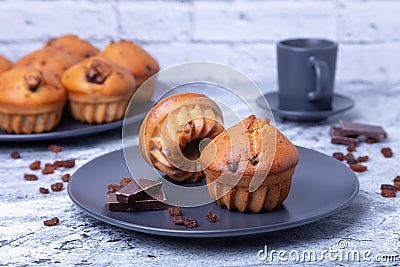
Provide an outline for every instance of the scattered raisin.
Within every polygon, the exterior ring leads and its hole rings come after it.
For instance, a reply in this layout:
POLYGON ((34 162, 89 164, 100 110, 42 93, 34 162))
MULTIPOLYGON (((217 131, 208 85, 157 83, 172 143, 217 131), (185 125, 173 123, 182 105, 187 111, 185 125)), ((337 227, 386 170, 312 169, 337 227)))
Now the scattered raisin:
POLYGON ((392 185, 386 184, 382 184, 381 187, 381 195, 384 197, 396 197, 396 188, 392 185))
POLYGON ((176 216, 181 216, 182 214, 181 208, 179 206, 176 206, 168 208, 168 212, 170 215, 175 217, 176 216))
POLYGON ((206 216, 206 220, 210 222, 216 222, 218 221, 218 217, 217 216, 214 212, 210 211, 206 216))
POLYGON ((108 187, 108 193, 114 193, 118 191, 120 188, 121 190, 121 186, 117 184, 108 184, 107 189, 108 187))
POLYGON ((35 160, 37 161, 32 162, 29 167, 30 167, 31 170, 38 170, 40 169, 41 161, 35 160))
POLYGON ((352 170, 356 172, 363 172, 367 170, 367 166, 363 165, 359 163, 355 164, 351 164, 349 165, 352 170))
POLYGON ((65 166, 64 165, 63 161, 61 161, 57 160, 53 162, 53 166, 57 167, 58 168, 65 166))
POLYGON ((352 152, 356 151, 356 145, 352 144, 349 144, 347 147, 347 151, 352 152))
POLYGON ((58 153, 62 151, 62 148, 59 146, 53 144, 48 146, 48 150, 55 153, 58 153))
POLYGON ((234 161, 229 161, 228 164, 228 170, 232 172, 233 173, 235 173, 237 170, 238 166, 238 162, 234 161))
POLYGON ((185 225, 185 218, 182 216, 174 216, 173 221, 174 224, 177 225, 185 225))
POLYGON ((33 181, 38 180, 38 177, 36 175, 32 174, 24 174, 24 179, 28 181, 33 181))
POLYGON ((123 187, 127 185, 131 182, 132 182, 132 178, 122 178, 120 181, 120 186, 123 187))
POLYGON ((350 159, 355 159, 354 154, 350 152, 345 155, 345 159, 346 161, 350 159))
POLYGON ((67 173, 65 174, 61 177, 61 179, 64 183, 65 182, 69 182, 71 175, 69 173, 67 173))
POLYGON ((45 226, 55 226, 59 224, 59 220, 58 217, 53 217, 53 218, 49 220, 45 220, 44 223, 45 226))
POLYGON ((185 218, 185 220, 184 225, 188 228, 195 228, 199 226, 198 222, 193 218, 192 217, 189 217, 185 218))
POLYGON ((48 194, 49 193, 49 189, 42 187, 40 187, 39 190, 40 193, 44 194, 48 194))
POLYGON ((386 147, 381 149, 381 153, 382 153, 384 157, 389 158, 393 156, 393 154, 391 148, 386 147))
POLYGON ((73 159, 69 159, 71 160, 67 160, 63 161, 63 166, 66 168, 73 168, 75 165, 75 160, 73 159))
POLYGON ((358 160, 356 159, 348 159, 347 162, 347 164, 357 164, 358 162, 358 160))
POLYGON ((45 175, 54 173, 54 172, 56 168, 55 169, 54 165, 47 163, 46 163, 44 168, 42 170, 42 174, 44 174, 45 175))
POLYGON ((51 190, 55 192, 58 192, 62 190, 63 188, 63 183, 59 182, 55 183, 51 185, 51 190))
POLYGON ((365 141, 366 143, 371 144, 377 143, 379 141, 375 138, 371 137, 367 137, 365 141))
POLYGON ((394 184, 394 187, 398 190, 400 191, 400 176, 395 176, 397 177, 393 180, 394 184))
POLYGON ((10 153, 10 157, 13 159, 16 159, 21 158, 20 153, 17 151, 13 151, 10 153))
POLYGON ((346 160, 345 159, 345 157, 343 153, 339 152, 334 152, 336 153, 333 153, 332 157, 340 161, 346 160))
POLYGON ((360 156, 357 158, 358 162, 367 162, 369 160, 369 156, 360 156))

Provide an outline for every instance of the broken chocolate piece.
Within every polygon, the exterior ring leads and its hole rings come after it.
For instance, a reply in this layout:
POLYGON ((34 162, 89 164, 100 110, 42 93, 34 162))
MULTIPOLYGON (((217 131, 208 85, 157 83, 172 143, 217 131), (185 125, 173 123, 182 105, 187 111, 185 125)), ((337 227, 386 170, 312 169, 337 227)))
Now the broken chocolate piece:
POLYGON ((350 122, 351 121, 340 120, 339 122, 341 126, 342 135, 340 136, 362 135, 367 137, 367 138, 371 137, 376 139, 379 141, 387 138, 387 134, 385 130, 380 126, 369 125, 365 124, 350 122))
POLYGON ((162 182, 149 180, 141 178, 140 179, 134 180, 133 180, 128 184, 120 189, 116 192, 116 195, 118 202, 125 203, 130 203, 141 199, 158 192, 161 188, 162 182))
POLYGON ((352 145, 357 146, 359 141, 357 136, 344 136, 341 129, 337 127, 331 127, 330 131, 331 141, 334 145, 335 144, 352 145))
POLYGON ((154 195, 155 198, 148 195, 140 200, 138 200, 128 203, 122 203, 118 201, 116 193, 107 193, 106 198, 108 209, 111 211, 133 211, 138 210, 142 211, 149 210, 160 210, 165 208, 165 204, 162 202, 166 199, 163 191, 159 190, 159 192, 154 195))

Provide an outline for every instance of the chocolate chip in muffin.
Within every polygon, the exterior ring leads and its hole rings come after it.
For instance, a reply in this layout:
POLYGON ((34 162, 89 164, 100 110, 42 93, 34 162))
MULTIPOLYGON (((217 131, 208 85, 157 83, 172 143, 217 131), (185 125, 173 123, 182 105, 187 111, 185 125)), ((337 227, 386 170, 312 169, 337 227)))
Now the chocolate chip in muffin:
POLYGON ((108 67, 98 62, 94 62, 87 68, 86 77, 88 82, 98 84, 103 84, 107 78, 110 74, 111 73, 108 67))
POLYGON ((27 181, 34 181, 38 180, 38 177, 36 175, 32 174, 24 174, 24 179, 27 181))
POLYGON ((392 152, 391 148, 387 147, 383 148, 381 150, 382 155, 387 158, 389 158, 393 156, 393 152, 392 152))
POLYGON ((16 159, 21 158, 20 153, 17 151, 13 151, 10 153, 10 157, 13 159, 16 159))
POLYGON ((168 212, 171 216, 175 217, 176 216, 180 216, 182 215, 182 211, 180 207, 179 206, 176 206, 168 208, 168 212))
POLYGON ((213 223, 218 221, 218 217, 217 216, 214 212, 210 211, 206 216, 206 220, 210 222, 214 222, 213 223))
POLYGON ((255 156, 250 159, 250 163, 254 166, 258 164, 259 160, 258 159, 258 155, 255 156))
POLYGON ((27 84, 28 89, 32 92, 36 92, 36 91, 39 87, 42 81, 42 79, 38 76, 34 74, 27 74, 29 75, 25 75, 24 79, 26 84, 27 84))
POLYGON ((229 171, 232 171, 230 172, 235 173, 237 170, 238 166, 238 162, 234 161, 229 161, 227 166, 229 171))
POLYGON ((41 161, 37 160, 33 162, 32 162, 29 167, 31 170, 38 170, 40 169, 41 161))
POLYGON ((43 222, 45 226, 55 226, 59 224, 59 220, 58 217, 53 217, 52 219, 48 220, 46 220, 43 222))

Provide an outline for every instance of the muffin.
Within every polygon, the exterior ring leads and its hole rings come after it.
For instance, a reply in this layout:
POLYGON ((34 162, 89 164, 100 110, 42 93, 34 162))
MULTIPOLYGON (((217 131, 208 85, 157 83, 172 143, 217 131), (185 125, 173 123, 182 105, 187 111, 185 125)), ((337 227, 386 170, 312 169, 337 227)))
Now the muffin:
POLYGON ((79 63, 74 65, 63 73, 61 80, 62 84, 67 91, 68 103, 72 116, 81 122, 94 123, 98 124, 111 122, 123 118, 131 97, 134 93, 136 89, 136 84, 134 78, 126 69, 115 63, 107 59, 99 57, 92 57, 84 60, 79 63))
POLYGON ((26 55, 17 61, 15 64, 16 67, 33 67, 54 76, 58 80, 60 79, 63 72, 74 64, 78 61, 78 59, 60 50, 55 49, 48 47, 50 48, 45 48, 34 51, 26 55))
POLYGON ((0 73, 4 72, 12 68, 13 66, 12 62, 10 61, 6 58, 0 55, 0 73))
POLYGON ((269 211, 282 205, 289 193, 292 177, 299 159, 297 149, 281 132, 269 123, 269 119, 257 119, 253 114, 239 123, 224 131, 214 138, 202 151, 200 161, 204 168, 209 193, 211 198, 217 201, 218 206, 223 206, 230 210, 236 209, 241 212, 256 212, 269 211))
POLYGON ((171 178, 177 181, 194 182, 204 177, 201 165, 199 161, 200 154, 199 147, 206 142, 217 135, 224 130, 222 114, 216 103, 211 99, 202 94, 190 93, 179 93, 167 97, 158 102, 149 112, 145 118, 141 126, 139 136, 139 144, 141 153, 144 159, 151 165, 167 175, 171 178))
POLYGON ((89 57, 96 56, 100 52, 99 49, 94 46, 87 41, 81 39, 75 35, 70 34, 64 35, 59 37, 50 39, 45 45, 46 49, 48 47, 57 49, 65 52, 75 58, 79 61, 89 57))
POLYGON ((0 128, 9 133, 24 134, 41 133, 51 130, 59 124, 62 115, 62 111, 66 100, 66 94, 64 89, 60 87, 53 77, 48 76, 41 71, 31 67, 15 67, 8 71, 0 74, 0 128))
MULTIPOLYGON (((107 58, 116 62, 122 66, 128 69, 134 77, 137 82, 138 87, 142 85, 146 80, 159 71, 159 64, 152 56, 136 43, 126 40, 122 40, 119 42, 115 42, 113 41, 98 55, 102 57, 107 58)), ((153 93, 155 86, 155 81, 154 79, 150 81, 154 84, 148 84, 145 89, 140 91, 140 96, 136 96, 137 99, 142 100, 148 100, 153 93)))

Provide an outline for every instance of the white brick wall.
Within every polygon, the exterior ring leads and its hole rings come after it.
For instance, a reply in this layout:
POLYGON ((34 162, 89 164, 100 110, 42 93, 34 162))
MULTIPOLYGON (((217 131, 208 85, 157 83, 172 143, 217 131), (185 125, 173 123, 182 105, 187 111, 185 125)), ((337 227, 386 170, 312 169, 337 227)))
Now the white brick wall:
POLYGON ((105 46, 110 40, 124 38, 139 42, 159 60, 162 68, 192 60, 209 60, 228 64, 243 72, 267 90, 276 89, 276 57, 275 43, 281 38, 314 36, 334 39, 340 43, 337 76, 337 83, 358 82, 400 84, 400 1, 394 0, 216 0, 181 0, 141 0, 137 1, 121 0, 108 1, 104 0, 46 0, 0 0, 0 53, 14 60, 35 49, 39 48, 48 38, 66 33, 74 33, 88 39, 101 48, 105 46))

